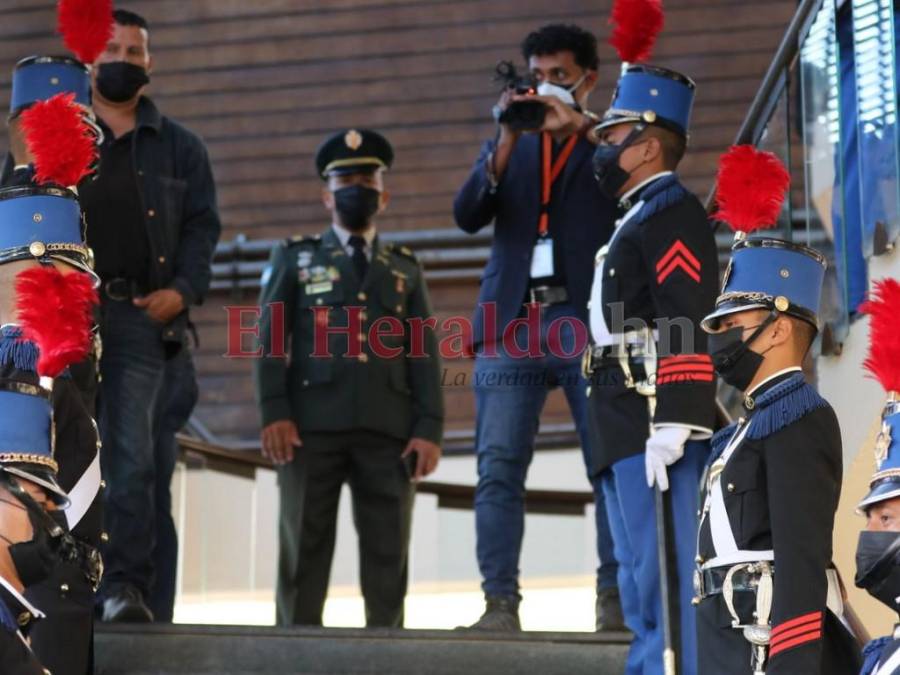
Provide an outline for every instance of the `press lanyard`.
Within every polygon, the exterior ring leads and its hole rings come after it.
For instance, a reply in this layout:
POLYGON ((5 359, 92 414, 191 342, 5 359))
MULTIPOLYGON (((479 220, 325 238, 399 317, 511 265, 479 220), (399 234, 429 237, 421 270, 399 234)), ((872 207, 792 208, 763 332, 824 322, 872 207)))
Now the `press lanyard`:
POLYGON ((542 139, 541 209, 538 227, 539 238, 547 236, 549 225, 549 206, 551 198, 552 186, 561 173, 573 151, 579 135, 574 135, 569 138, 555 162, 551 166, 552 154, 552 142, 551 135, 547 132, 542 132, 542 139))

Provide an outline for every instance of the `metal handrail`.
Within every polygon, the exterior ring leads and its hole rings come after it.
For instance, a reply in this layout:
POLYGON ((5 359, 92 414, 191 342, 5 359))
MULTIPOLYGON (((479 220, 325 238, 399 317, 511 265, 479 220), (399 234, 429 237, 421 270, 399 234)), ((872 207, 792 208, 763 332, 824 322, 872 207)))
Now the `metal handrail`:
MULTIPOLYGON (((816 14, 822 6, 823 0, 801 0, 770 63, 752 103, 735 137, 734 145, 749 144, 758 145, 786 83, 786 72, 792 68, 800 50, 800 46, 808 33, 816 14)), ((706 200, 707 211, 712 212, 716 191, 715 181, 706 200)))
MULTIPOLYGON (((274 465, 262 455, 257 444, 255 448, 246 447, 238 448, 215 442, 212 434, 205 429, 205 439, 185 432, 176 436, 183 460, 190 466, 200 465, 215 471, 251 478, 258 469, 274 470, 274 465)), ((530 513, 577 516, 583 516, 587 506, 594 503, 594 493, 587 491, 545 490, 527 489, 525 496, 526 510, 530 513)), ((439 508, 471 510, 474 506, 475 486, 431 481, 422 481, 417 484, 417 493, 436 495, 439 508)), ((199 428, 192 424, 195 431, 199 428)))

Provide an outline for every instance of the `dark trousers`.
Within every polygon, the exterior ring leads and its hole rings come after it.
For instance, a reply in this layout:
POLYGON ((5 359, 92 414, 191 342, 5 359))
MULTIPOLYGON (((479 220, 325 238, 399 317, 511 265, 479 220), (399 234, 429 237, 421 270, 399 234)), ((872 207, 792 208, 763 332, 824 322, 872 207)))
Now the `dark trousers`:
POLYGON ((178 546, 176 526, 172 514, 171 483, 177 459, 178 449, 175 436, 186 424, 197 401, 198 391, 195 370, 190 349, 184 346, 173 358, 166 361, 162 389, 157 405, 158 418, 156 428, 155 455, 155 511, 156 539, 152 557, 154 574, 153 581, 147 600, 157 622, 172 622, 176 591, 178 546))
POLYGON ((105 511, 105 522, 109 540, 104 550, 105 570, 102 593, 107 594, 124 585, 134 585, 146 598, 151 584, 153 570, 152 557, 156 539, 154 522, 156 473, 154 436, 156 403, 162 386, 165 360, 161 325, 151 320, 144 311, 127 302, 104 301, 101 314, 101 332, 103 351, 100 366, 101 379, 99 391, 99 425, 102 442, 101 465, 107 483, 105 511))
POLYGON ((372 432, 304 433, 301 429, 302 447, 295 449, 294 461, 278 470, 280 494, 279 560, 276 603, 278 625, 321 625, 334 547, 339 499, 344 482, 350 485, 354 521, 359 539, 360 581, 365 607, 367 626, 402 627, 408 572, 408 550, 414 493, 407 464, 400 457, 405 445, 402 441, 372 432))

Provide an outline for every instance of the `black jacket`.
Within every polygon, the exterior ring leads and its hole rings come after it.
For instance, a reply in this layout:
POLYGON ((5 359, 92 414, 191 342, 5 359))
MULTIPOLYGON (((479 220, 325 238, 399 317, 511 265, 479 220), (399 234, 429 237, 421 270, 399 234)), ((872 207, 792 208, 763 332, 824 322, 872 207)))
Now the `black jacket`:
MULTIPOLYGON (((826 571, 831 563, 834 516, 840 497, 842 469, 841 432, 833 409, 813 394, 799 372, 773 380, 745 402, 745 418, 751 429, 725 464, 720 476, 725 511, 738 549, 749 551, 774 551, 774 582, 770 622, 772 631, 767 671, 768 675, 858 672, 858 652, 839 620, 826 609, 827 584, 826 571), (854 665, 848 669, 844 664, 849 659, 854 665)), ((740 631, 731 627, 731 617, 720 594, 705 598, 698 606, 698 636, 707 649, 701 657, 699 674, 750 673, 749 646, 740 631)), ((714 560, 716 553, 708 512, 704 507, 698 535, 698 565, 714 560)), ((753 594, 740 591, 735 594, 735 609, 743 622, 751 622, 755 603, 753 594)), ((719 433, 712 443, 718 447, 737 433, 735 424, 719 433)))
MULTIPOLYGON (((210 285, 212 256, 221 231, 221 223, 217 212, 215 186, 206 149, 199 137, 160 113, 149 97, 143 97, 139 100, 132 152, 150 248, 150 290, 173 287, 182 294, 186 307, 202 302, 210 285)), ((167 342, 183 342, 188 319, 186 311, 173 320, 162 335, 167 342)), ((12 158, 8 156, 0 180, 3 185, 28 183, 31 177, 24 171, 14 172, 12 158)))
MULTIPOLYGON (((632 203, 645 202, 647 209, 632 214, 613 235, 602 269, 602 301, 599 307, 591 306, 591 312, 602 312, 607 326, 614 332, 632 330, 639 324, 659 330, 655 413, 650 421, 646 398, 625 386, 623 378, 606 372, 596 373, 589 396, 596 420, 592 467, 598 472, 620 460, 644 452, 650 426, 675 425, 712 433, 715 423, 715 381, 711 359, 707 352, 707 336, 700 328, 701 319, 713 309, 718 287, 718 261, 714 236, 704 209, 696 197, 682 189, 675 176, 659 178, 632 199, 632 203)), ((611 372, 621 373, 617 365, 611 372)))

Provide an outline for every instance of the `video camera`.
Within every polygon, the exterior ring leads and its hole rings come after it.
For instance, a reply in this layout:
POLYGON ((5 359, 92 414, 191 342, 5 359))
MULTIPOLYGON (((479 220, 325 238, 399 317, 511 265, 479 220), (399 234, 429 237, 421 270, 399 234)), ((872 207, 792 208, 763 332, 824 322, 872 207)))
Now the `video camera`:
MULTIPOLYGON (((539 101, 518 101, 511 104, 496 116, 499 123, 507 125, 512 131, 536 131, 543 126, 546 114, 546 105, 539 101)), ((518 95, 535 95, 537 91, 537 83, 531 75, 519 76, 514 64, 508 60, 497 63, 495 81, 502 81, 504 85, 504 90, 508 90, 518 95)))

